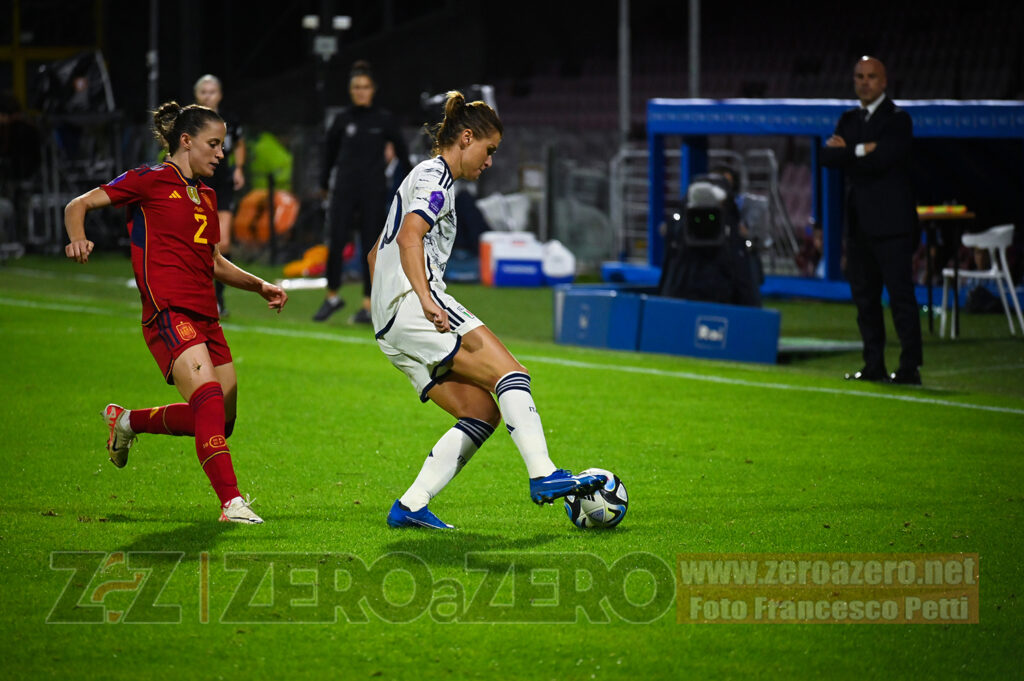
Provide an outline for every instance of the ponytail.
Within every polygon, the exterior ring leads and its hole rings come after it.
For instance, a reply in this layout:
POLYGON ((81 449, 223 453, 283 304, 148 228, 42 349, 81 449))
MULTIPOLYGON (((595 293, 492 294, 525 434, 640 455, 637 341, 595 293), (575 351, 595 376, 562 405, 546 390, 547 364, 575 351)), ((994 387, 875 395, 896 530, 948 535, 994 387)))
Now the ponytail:
POLYGON ((180 143, 181 134, 186 133, 195 137, 209 121, 215 121, 223 122, 221 116, 211 109, 195 104, 182 107, 175 101, 169 101, 159 106, 153 113, 153 130, 156 138, 169 154, 174 154, 177 150, 180 143))
POLYGON ((444 120, 429 130, 434 140, 432 153, 435 157, 457 142, 458 137, 463 130, 468 129, 477 137, 485 137, 495 133, 503 135, 503 126, 494 109, 484 102, 479 100, 467 104, 464 95, 458 91, 449 91, 446 96, 444 120))

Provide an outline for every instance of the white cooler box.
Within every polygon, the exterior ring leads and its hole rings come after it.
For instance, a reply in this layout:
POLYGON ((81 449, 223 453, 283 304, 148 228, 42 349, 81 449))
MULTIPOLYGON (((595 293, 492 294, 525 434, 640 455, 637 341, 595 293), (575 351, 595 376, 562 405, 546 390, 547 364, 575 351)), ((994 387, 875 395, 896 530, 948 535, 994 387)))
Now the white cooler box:
POLYGON ((531 287, 542 286, 545 282, 543 269, 544 247, 531 232, 505 232, 489 231, 482 234, 480 238, 480 277, 483 284, 490 286, 512 286, 531 287))

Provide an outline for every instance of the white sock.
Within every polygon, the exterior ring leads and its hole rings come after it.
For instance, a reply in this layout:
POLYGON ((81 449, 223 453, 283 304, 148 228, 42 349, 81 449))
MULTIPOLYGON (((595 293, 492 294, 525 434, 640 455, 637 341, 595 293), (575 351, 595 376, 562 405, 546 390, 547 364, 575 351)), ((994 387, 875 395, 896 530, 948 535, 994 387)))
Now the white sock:
POLYGON ((493 432, 493 428, 486 422, 471 418, 462 418, 448 431, 437 442, 426 459, 415 481, 399 500, 407 508, 412 511, 420 510, 447 485, 471 458, 483 443, 493 432))
POLYGON ((499 407, 510 435, 524 460, 530 478, 544 477, 555 471, 556 467, 549 457, 541 420, 537 412, 530 388, 530 375, 520 372, 511 372, 500 378, 495 387, 499 407))
POLYGON ((118 420, 118 425, 123 429, 129 433, 133 435, 135 434, 131 427, 130 422, 130 416, 131 410, 125 409, 120 416, 118 420))
POLYGON ((339 296, 335 294, 328 294, 325 299, 325 300, 333 305, 338 303, 339 297, 339 296))

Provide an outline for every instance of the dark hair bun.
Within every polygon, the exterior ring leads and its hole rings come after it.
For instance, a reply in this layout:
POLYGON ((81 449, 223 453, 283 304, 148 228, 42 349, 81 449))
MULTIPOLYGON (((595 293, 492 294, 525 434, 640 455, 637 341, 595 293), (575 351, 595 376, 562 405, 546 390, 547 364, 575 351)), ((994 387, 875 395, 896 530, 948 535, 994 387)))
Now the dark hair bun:
POLYGON ((157 139, 166 147, 168 145, 176 123, 178 118, 182 112, 182 107, 175 101, 170 101, 162 104, 153 113, 154 127, 157 139))
POLYGON ((167 150, 171 154, 175 153, 182 133, 187 133, 193 136, 199 134, 205 124, 210 121, 217 121, 224 122, 221 116, 211 109, 195 104, 182 107, 175 101, 170 101, 161 105, 152 113, 153 119, 153 129, 155 137, 167 150))
POLYGON ((352 64, 350 72, 350 78, 353 78, 357 76, 365 76, 373 80, 373 75, 372 68, 369 62, 365 60, 358 60, 352 64))

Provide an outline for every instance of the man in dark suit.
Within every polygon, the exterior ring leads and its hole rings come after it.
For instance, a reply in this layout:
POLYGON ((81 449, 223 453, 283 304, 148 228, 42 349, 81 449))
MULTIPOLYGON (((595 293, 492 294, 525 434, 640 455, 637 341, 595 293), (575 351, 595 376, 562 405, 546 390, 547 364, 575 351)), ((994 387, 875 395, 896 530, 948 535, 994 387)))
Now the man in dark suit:
POLYGON ((923 362, 920 321, 912 277, 912 258, 920 238, 909 167, 912 137, 911 117, 885 96, 886 74, 884 65, 876 58, 865 56, 854 67, 854 85, 861 106, 844 113, 822 151, 822 162, 825 166, 843 169, 846 181, 845 232, 846 273, 857 310, 857 320, 863 343, 863 369, 844 377, 849 380, 878 381, 917 385, 921 383, 919 367, 923 362), (887 373, 884 359, 885 331, 881 299, 883 286, 888 291, 893 320, 901 346, 899 368, 891 375, 887 373))

